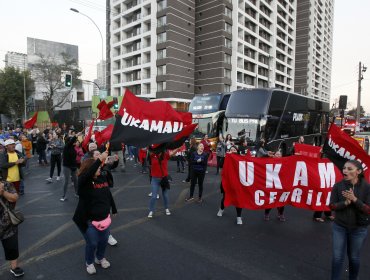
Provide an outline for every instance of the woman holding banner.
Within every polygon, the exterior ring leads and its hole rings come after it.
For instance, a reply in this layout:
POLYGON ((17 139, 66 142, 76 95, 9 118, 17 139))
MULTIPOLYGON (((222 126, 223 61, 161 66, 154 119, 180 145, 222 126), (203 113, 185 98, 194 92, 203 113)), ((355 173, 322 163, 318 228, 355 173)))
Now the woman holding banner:
MULTIPOLYGON (((282 222, 285 222, 286 220, 285 216, 284 215, 284 206, 280 207, 277 207, 278 215, 277 214, 277 219, 282 222)), ((269 221, 270 219, 270 213, 272 208, 267 208, 269 209, 265 209, 265 213, 264 218, 265 221, 269 221)), ((282 157, 282 153, 279 151, 278 151, 274 154, 274 158, 280 158, 282 157)))
POLYGON ((332 236, 333 252, 331 280, 337 280, 342 279, 342 270, 346 252, 349 260, 349 279, 358 279, 360 264, 360 252, 368 233, 370 206, 370 184, 364 179, 363 168, 361 163, 355 160, 348 160, 343 167, 343 180, 333 186, 330 203, 330 207, 335 213, 335 218, 332 229, 332 236))
MULTIPOLYGON (((220 187, 222 195, 221 203, 220 208, 217 214, 218 217, 222 217, 223 215, 224 210, 225 206, 224 207, 225 193, 221 182, 220 187)), ((237 215, 237 220, 236 218, 237 225, 242 225, 242 217, 241 219, 242 208, 235 207, 237 215)), ((231 146, 227 153, 232 153, 237 154, 238 152, 237 147, 235 146, 231 146)))

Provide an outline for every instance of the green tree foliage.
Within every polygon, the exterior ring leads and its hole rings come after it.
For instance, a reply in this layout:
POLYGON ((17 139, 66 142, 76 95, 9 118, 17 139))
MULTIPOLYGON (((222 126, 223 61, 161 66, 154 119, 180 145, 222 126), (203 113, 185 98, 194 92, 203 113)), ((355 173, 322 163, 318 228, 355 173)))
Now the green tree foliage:
MULTIPOLYGON (((357 108, 353 108, 347 112, 347 115, 354 116, 356 119, 357 115, 357 108)), ((365 111, 361 105, 360 108, 360 117, 364 117, 365 111)))
POLYGON ((53 57, 45 57, 39 54, 39 61, 34 65, 35 79, 42 87, 43 99, 45 103, 45 107, 49 114, 50 120, 53 121, 54 112, 56 108, 61 108, 67 103, 72 101, 71 93, 72 89, 80 86, 81 82, 79 79, 81 72, 78 67, 77 61, 66 54, 62 53, 62 60, 57 60, 53 57), (62 77, 64 72, 70 72, 72 75, 72 88, 66 88, 62 79, 62 77))
POLYGON ((2 70, 0 70, 0 113, 10 116, 15 120, 24 117, 24 81, 26 86, 26 98, 32 95, 34 91, 34 81, 31 79, 29 71, 22 72, 17 69, 13 67, 6 67, 2 70))

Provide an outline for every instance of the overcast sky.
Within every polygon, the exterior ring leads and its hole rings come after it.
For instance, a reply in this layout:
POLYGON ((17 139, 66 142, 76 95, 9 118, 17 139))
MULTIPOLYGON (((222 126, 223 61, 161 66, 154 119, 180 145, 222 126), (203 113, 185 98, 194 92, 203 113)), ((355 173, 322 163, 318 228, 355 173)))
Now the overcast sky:
MULTIPOLYGON (((76 45, 79 47, 79 63, 82 70, 84 79, 92 80, 96 78, 96 65, 101 59, 101 40, 98 30, 89 19, 69 10, 72 7, 92 18, 99 27, 103 35, 105 46, 105 0, 0 0, 0 68, 4 67, 5 52, 12 51, 26 53, 27 49, 27 37, 31 37, 76 45)), ((369 114, 370 112, 370 39, 368 32, 370 25, 370 0, 335 0, 334 33, 332 74, 331 106, 341 95, 349 95, 349 108, 357 107, 358 67, 360 61, 369 68, 365 74, 362 83, 362 105, 369 114)))

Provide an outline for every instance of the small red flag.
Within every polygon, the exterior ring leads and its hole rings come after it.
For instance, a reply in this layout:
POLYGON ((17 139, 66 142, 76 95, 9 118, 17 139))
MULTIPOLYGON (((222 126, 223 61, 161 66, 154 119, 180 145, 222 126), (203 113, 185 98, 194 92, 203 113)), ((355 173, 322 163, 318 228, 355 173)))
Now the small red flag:
POLYGON ((94 119, 92 119, 92 121, 89 127, 88 133, 85 136, 83 141, 82 146, 85 151, 88 151, 88 145, 91 138, 93 128, 94 124, 94 119))
POLYGON ((103 130, 101 132, 97 131, 94 132, 95 136, 95 140, 96 140, 98 146, 101 146, 104 142, 108 141, 111 137, 114 125, 112 124, 110 124, 103 130))
POLYGON ((28 129, 33 128, 33 127, 37 121, 38 113, 37 111, 33 116, 33 117, 29 119, 24 122, 24 128, 28 129))
POLYGON ((113 105, 113 103, 112 102, 106 103, 105 100, 102 100, 97 106, 98 109, 100 110, 99 113, 98 119, 103 120, 105 120, 113 117, 114 115, 110 109, 113 105))

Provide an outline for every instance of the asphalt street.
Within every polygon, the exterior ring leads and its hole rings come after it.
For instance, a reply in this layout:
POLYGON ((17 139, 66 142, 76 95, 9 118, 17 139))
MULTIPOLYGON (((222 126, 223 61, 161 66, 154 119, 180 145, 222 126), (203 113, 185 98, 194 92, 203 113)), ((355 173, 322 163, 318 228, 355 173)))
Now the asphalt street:
MULTIPOLYGON (((170 193, 170 202, 171 216, 165 216, 161 197, 157 202, 157 210, 153 219, 147 219, 150 187, 148 175, 139 173, 141 169, 129 161, 126 172, 114 171, 115 186, 112 190, 119 213, 112 221, 112 234, 119 242, 117 246, 107 248, 106 257, 111 263, 111 267, 105 270, 97 266, 97 274, 92 276, 87 274, 84 262, 84 241, 80 232, 72 221, 72 216, 77 203, 71 185, 66 203, 60 201, 64 179, 58 182, 46 183, 50 167, 39 167, 34 160, 25 183, 25 195, 20 198, 17 207, 24 213, 26 220, 19 228, 20 252, 20 265, 25 271, 24 279, 125 279, 129 280, 164 279, 219 280, 257 279, 266 280, 307 279, 329 279, 331 266, 331 222, 317 223, 312 220, 312 212, 291 207, 286 207, 286 222, 281 222, 276 219, 276 209, 271 212, 272 219, 267 222, 263 220, 263 211, 243 210, 243 225, 236 225, 236 215, 234 207, 226 208, 223 217, 216 217, 221 197, 219 190, 220 177, 215 174, 215 168, 210 168, 205 180, 204 199, 202 204, 185 202, 189 189, 189 183, 181 183, 186 174, 176 172, 175 162, 169 163, 170 173, 173 178, 170 193)), ((360 279, 370 279, 370 243, 368 239, 362 257, 360 279)), ((4 253, 0 249, 0 280, 13 279, 8 270, 8 263, 4 263, 4 253)))

